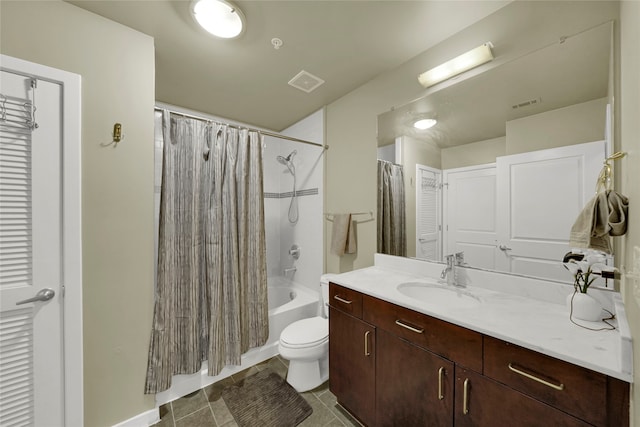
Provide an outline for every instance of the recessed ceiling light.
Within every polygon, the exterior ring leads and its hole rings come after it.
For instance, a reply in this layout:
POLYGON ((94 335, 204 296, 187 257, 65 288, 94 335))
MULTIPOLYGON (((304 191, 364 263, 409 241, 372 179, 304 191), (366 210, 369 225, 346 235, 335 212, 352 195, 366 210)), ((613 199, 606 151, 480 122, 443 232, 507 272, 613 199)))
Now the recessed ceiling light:
POLYGON ((414 127, 420 130, 425 130, 430 128, 436 125, 437 124, 437 120, 433 119, 420 119, 413 123, 414 127))
POLYGON ((245 18, 242 12, 236 5, 224 0, 193 0, 191 3, 191 14, 199 25, 212 35, 222 38, 229 39, 235 38, 241 35, 245 29, 245 18))

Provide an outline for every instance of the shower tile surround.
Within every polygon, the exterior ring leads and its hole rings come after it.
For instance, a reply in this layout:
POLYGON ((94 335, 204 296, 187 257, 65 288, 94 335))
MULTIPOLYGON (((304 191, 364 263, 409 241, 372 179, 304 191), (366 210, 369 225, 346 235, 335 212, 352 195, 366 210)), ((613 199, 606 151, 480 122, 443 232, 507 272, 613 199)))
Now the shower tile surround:
MULTIPOLYGON (((221 392, 225 387, 256 373, 263 369, 268 368, 285 378, 287 370, 287 361, 277 356, 272 358, 181 398, 160 407, 160 421, 153 426, 161 427, 233 427, 237 425, 221 396, 221 392)), ((303 427, 355 427, 361 425, 337 405, 335 396, 328 389, 328 383, 325 383, 315 389, 301 394, 313 409, 313 413, 298 426, 303 427)))
MULTIPOLYGON (((323 271, 323 161, 324 157, 322 149, 318 147, 265 136, 265 144, 263 154, 265 205, 265 224, 267 232, 267 267, 269 276, 282 276, 314 291, 319 292, 319 279, 323 271), (296 174, 296 189, 299 217, 297 223, 293 224, 288 221, 289 207, 293 193, 293 177, 287 167, 277 161, 277 156, 286 157, 295 150, 296 154, 292 159, 296 174), (289 250, 294 243, 301 247, 301 257, 295 261, 289 254, 289 250), (296 271, 285 275, 284 270, 295 266, 296 271)), ((320 110, 281 132, 282 134, 320 143, 324 143, 324 110, 320 110)))

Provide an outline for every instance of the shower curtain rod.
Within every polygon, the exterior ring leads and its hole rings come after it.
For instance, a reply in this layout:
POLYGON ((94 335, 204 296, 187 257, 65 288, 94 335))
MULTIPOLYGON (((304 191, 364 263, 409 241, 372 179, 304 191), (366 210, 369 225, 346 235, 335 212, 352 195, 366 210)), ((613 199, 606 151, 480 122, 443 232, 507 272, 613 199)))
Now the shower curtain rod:
MULTIPOLYGON (((251 131, 255 131, 263 135, 277 138, 292 141, 320 147, 324 150, 328 150, 330 146, 306 140, 288 136, 277 133, 272 132, 253 128, 234 125, 223 123, 228 126, 237 129, 247 129, 251 131)), ((215 122, 216 120, 204 117, 197 116, 179 111, 174 110, 167 108, 157 107, 153 107, 157 111, 161 111, 165 110, 175 114, 203 121, 211 121, 215 122)))

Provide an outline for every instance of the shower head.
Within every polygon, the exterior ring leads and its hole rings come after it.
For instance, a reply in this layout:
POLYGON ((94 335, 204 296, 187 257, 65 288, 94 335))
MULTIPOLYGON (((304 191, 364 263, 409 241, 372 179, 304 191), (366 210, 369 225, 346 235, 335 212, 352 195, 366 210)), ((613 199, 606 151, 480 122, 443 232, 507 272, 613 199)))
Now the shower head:
POLYGON ((291 161, 293 157, 293 156, 297 154, 297 152, 298 151, 294 150, 286 157, 281 156, 277 156, 277 160, 281 163, 286 165, 286 163, 291 161))
POLYGON ((277 161, 282 164, 286 166, 292 174, 295 174, 295 168, 292 162, 292 158, 297 154, 297 150, 293 150, 289 155, 285 157, 281 156, 277 156, 277 161))

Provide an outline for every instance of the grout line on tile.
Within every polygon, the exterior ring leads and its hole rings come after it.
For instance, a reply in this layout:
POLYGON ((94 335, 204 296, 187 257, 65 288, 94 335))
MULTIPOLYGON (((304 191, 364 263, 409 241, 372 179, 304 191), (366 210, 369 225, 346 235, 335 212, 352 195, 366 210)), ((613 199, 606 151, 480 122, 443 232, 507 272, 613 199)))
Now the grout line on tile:
POLYGON ((221 427, 221 426, 217 419, 214 411, 211 405, 211 402, 208 401, 208 397, 207 400, 208 406, 214 420, 215 424, 217 427, 221 427))

